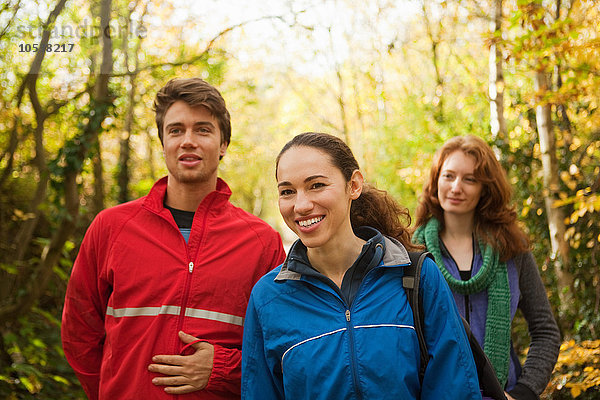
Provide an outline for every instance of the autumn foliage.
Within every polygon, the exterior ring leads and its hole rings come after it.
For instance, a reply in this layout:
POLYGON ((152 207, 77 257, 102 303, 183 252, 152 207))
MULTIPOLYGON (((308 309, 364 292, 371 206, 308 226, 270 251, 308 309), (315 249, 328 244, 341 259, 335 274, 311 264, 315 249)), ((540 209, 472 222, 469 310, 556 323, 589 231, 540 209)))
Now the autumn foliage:
POLYGON ((551 382, 540 399, 578 399, 587 400, 598 399, 600 396, 600 340, 589 340, 578 343, 573 340, 562 343, 560 354, 553 375, 551 382))

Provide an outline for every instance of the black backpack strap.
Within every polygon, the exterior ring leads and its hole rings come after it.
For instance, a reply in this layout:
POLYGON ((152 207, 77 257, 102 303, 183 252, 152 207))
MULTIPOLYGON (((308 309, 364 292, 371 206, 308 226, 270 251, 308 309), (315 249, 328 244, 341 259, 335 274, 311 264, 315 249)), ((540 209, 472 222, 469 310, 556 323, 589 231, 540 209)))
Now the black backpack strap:
POLYGON ((423 305, 420 293, 420 282, 422 265, 426 257, 432 257, 431 253, 427 252, 409 252, 411 265, 404 267, 403 286, 413 313, 414 326, 418 339, 420 351, 420 362, 419 378, 421 383, 424 378, 426 368, 429 361, 429 355, 424 335, 424 316, 423 305))
MULTIPOLYGON (((409 256, 412 264, 404 268, 403 285, 413 312, 414 326, 419 341, 421 365, 419 372, 419 379, 422 384, 426 368, 429 361, 429 355, 424 335, 424 313, 422 297, 420 293, 420 282, 422 265, 426 257, 434 258, 429 252, 409 252, 409 256)), ((480 387, 484 396, 497 400, 506 400, 503 389, 497 378, 491 363, 472 333, 468 323, 465 319, 461 317, 463 324, 474 358, 475 363, 477 370, 480 387)))
POLYGON ((496 400, 507 400, 502 386, 498 380, 494 369, 489 359, 473 334, 467 321, 461 317, 463 324, 472 352, 478 375, 479 384, 482 391, 483 396, 496 400))

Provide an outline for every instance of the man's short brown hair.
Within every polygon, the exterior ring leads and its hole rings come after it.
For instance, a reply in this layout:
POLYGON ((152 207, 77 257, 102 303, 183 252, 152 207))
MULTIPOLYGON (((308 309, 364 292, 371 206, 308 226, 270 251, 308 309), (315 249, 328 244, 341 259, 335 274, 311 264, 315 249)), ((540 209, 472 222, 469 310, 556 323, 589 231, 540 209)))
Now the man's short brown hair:
POLYGON ((221 141, 230 144, 231 130, 230 115, 226 107, 225 101, 217 89, 205 81, 199 78, 176 78, 171 80, 157 92, 154 104, 155 117, 158 130, 158 135, 162 145, 163 143, 163 132, 164 118, 167 111, 175 101, 182 100, 191 107, 201 106, 206 107, 217 120, 221 134, 221 141))

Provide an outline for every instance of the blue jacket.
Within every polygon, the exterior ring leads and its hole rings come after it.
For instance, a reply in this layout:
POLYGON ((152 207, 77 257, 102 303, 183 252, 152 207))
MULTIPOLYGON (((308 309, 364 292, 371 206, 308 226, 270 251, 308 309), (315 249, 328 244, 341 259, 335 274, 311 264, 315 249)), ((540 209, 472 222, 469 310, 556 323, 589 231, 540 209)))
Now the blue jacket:
POLYGON ((242 358, 242 399, 417 399, 481 399, 476 370, 468 342, 449 288, 433 261, 424 262, 421 284, 425 317, 425 334, 431 358, 421 387, 418 376, 419 362, 419 347, 411 310, 402 285, 403 267, 410 263, 406 249, 395 240, 386 238, 382 262, 366 274, 351 305, 347 305, 336 289, 322 279, 290 270, 287 265, 294 262, 292 251, 285 263, 263 277, 253 289, 245 319, 242 358))

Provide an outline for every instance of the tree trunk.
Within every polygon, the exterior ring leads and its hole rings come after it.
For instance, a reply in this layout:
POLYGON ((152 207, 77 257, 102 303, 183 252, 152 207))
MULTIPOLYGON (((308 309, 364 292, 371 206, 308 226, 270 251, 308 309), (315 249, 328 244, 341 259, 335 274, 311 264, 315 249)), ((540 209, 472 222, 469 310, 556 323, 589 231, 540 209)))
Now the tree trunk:
POLYGON ((439 64, 439 58, 438 47, 441 41, 433 32, 432 24, 426 4, 426 0, 422 0, 422 8, 426 31, 431 43, 431 50, 432 64, 434 68, 435 76, 435 82, 436 84, 433 104, 434 108, 434 119, 439 123, 444 122, 444 83, 439 64))
POLYGON ((562 318, 569 312, 573 291, 573 276, 568 272, 570 247, 565 238, 565 231, 564 216, 562 210, 553 206, 554 202, 558 199, 559 181, 558 161, 556 151, 556 141, 551 116, 551 105, 543 100, 550 87, 550 75, 544 71, 537 71, 535 75, 535 85, 538 98, 536 108, 536 119, 542 162, 543 171, 545 208, 548 216, 548 223, 552 249, 551 256, 557 279, 559 297, 561 302, 559 311, 562 318))
MULTIPOLYGON (((100 6, 102 49, 102 63, 100 67, 100 74, 96 83, 95 92, 98 101, 105 118, 107 109, 103 107, 110 104, 108 83, 112 73, 113 64, 112 57, 112 40, 110 36, 110 28, 109 24, 110 20, 111 4, 111 0, 103 0, 100 6)), ((90 132, 93 141, 92 143, 97 151, 94 158, 94 174, 95 178, 94 185, 94 212, 98 214, 104 207, 104 184, 101 152, 101 148, 98 139, 99 132, 101 128, 97 128, 90 132)))
POLYGON ((102 154, 102 148, 100 142, 96 141, 93 146, 94 150, 94 154, 92 158, 93 165, 94 185, 94 195, 92 201, 92 211, 93 215, 97 215, 101 211, 104 209, 105 198, 104 191, 105 184, 104 183, 103 169, 102 154))
MULTIPOLYGON (((344 87, 345 85, 342 72, 342 66, 335 60, 335 70, 337 81, 338 89, 335 95, 337 103, 339 107, 341 127, 341 133, 345 141, 349 145, 351 145, 350 139, 350 131, 349 127, 347 114, 346 109, 346 105, 344 97, 344 87)), ((329 35, 330 45, 333 51, 335 45, 332 34, 330 26, 329 31, 329 35)))
MULTIPOLYGON (((131 150, 130 149, 130 139, 131 131, 126 128, 123 132, 120 142, 118 171, 117 180, 119 193, 118 194, 118 202, 123 203, 130 200, 129 189, 130 178, 129 167, 131 150)), ((127 118, 130 118, 129 111, 127 118)), ((132 108, 132 105, 128 106, 132 108)))
MULTIPOLYGON (((123 203, 130 200, 129 188, 130 182, 130 169, 129 169, 131 150, 130 145, 130 138, 132 134, 134 119, 135 100, 138 69, 139 67, 139 58, 138 54, 141 46, 142 38, 139 38, 134 51, 134 73, 129 76, 130 88, 128 96, 128 106, 124 128, 120 141, 119 160, 117 179, 119 189, 118 198, 119 203, 123 203)), ((125 66, 126 70, 130 71, 129 50, 129 45, 128 36, 123 37, 123 51, 125 55, 125 66)), ((127 21, 128 25, 134 8, 131 8, 127 21)), ((146 7, 142 15, 146 13, 146 7)))
MULTIPOLYGON (((562 131, 571 134, 572 130, 572 125, 568 116, 565 105, 562 103, 557 103, 556 106, 556 111, 558 119, 558 128, 562 131)), ((562 86, 562 82, 561 69, 560 64, 556 64, 554 74, 556 77, 556 87, 558 91, 562 86)), ((561 17, 562 0, 557 0, 556 5, 555 20, 559 21, 561 17)), ((557 55, 557 59, 559 59, 558 54, 557 55)), ((570 138, 569 136, 569 142, 571 142, 570 138)), ((572 6, 572 3, 569 4, 572 6)))
POLYGON ((149 130, 145 131, 147 138, 146 142, 147 146, 147 161, 149 169, 150 178, 154 183, 158 178, 155 164, 154 141, 158 139, 151 134, 149 130))
POLYGON ((501 44, 502 36, 502 0, 493 0, 492 9, 492 34, 493 36, 490 48, 489 59, 489 80, 490 112, 490 121, 492 138, 506 140, 507 135, 506 124, 504 117, 504 82, 501 44))

